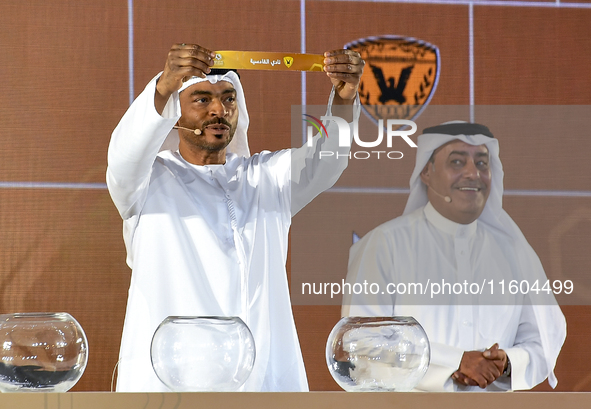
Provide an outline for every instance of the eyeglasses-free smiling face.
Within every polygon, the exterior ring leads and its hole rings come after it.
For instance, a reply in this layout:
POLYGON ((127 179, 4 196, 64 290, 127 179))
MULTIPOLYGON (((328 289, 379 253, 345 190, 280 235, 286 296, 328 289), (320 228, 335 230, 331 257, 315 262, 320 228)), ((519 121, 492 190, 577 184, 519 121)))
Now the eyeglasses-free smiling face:
POLYGON ((421 173, 421 179, 428 188, 428 197, 434 208, 443 216, 457 223, 468 224, 477 219, 482 212, 490 193, 491 181, 491 172, 489 164, 489 153, 486 145, 471 145, 459 140, 454 140, 437 149, 421 173))
POLYGON ((202 132, 199 136, 193 132, 185 130, 179 130, 181 155, 191 162, 190 157, 195 154, 202 157, 219 157, 220 163, 225 163, 225 149, 232 139, 236 130, 238 119, 238 107, 236 99, 236 91, 231 83, 227 81, 219 81, 213 84, 208 81, 204 81, 195 84, 182 91, 179 95, 182 115, 178 122, 179 126, 191 129, 198 129, 202 132))

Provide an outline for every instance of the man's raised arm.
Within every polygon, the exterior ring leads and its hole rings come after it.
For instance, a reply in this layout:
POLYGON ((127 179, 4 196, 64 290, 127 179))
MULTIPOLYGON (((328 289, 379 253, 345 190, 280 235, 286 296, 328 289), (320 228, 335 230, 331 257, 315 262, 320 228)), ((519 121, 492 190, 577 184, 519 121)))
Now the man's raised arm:
POLYGON ((327 114, 339 117, 349 134, 348 139, 348 146, 342 146, 339 142, 339 126, 331 120, 326 126, 331 137, 327 138, 319 134, 314 137, 312 146, 305 145, 300 148, 292 150, 291 161, 291 190, 291 210, 293 216, 320 193, 333 186, 347 166, 353 131, 350 123, 358 120, 360 109, 357 92, 365 62, 357 52, 351 50, 341 49, 325 52, 325 65, 324 69, 333 84, 333 90, 329 99, 327 114), (333 153, 322 156, 320 152, 333 153))
POLYGON ((153 163, 168 134, 181 115, 177 92, 182 85, 184 79, 193 76, 204 77, 213 64, 212 52, 197 45, 174 44, 169 52, 163 72, 154 78, 128 109, 113 133, 108 151, 107 183, 111 196, 123 219, 127 219, 140 211, 146 194, 153 163))

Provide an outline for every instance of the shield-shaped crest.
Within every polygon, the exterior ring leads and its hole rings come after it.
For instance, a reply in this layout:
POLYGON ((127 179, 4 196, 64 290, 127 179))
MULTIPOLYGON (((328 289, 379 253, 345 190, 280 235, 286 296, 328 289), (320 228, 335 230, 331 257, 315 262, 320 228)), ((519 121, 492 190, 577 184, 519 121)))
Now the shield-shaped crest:
POLYGON ((413 120, 417 118, 430 101, 438 84, 440 68, 440 57, 438 47, 418 39, 396 36, 381 36, 357 40, 346 44, 345 48, 359 52, 362 58, 367 62, 360 81, 359 94, 364 111, 376 122, 380 119, 392 118, 413 120))
POLYGON ((284 63, 287 67, 288 68, 290 68, 293 63, 293 57, 289 56, 285 56, 283 59, 284 63))

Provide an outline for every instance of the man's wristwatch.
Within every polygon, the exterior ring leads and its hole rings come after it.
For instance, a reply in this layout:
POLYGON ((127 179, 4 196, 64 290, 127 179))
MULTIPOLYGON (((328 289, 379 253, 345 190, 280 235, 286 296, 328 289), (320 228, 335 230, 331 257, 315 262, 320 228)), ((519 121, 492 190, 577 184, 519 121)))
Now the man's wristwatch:
POLYGON ((502 374, 503 375, 509 377, 511 374, 511 363, 508 356, 507 357, 507 365, 505 369, 502 374))

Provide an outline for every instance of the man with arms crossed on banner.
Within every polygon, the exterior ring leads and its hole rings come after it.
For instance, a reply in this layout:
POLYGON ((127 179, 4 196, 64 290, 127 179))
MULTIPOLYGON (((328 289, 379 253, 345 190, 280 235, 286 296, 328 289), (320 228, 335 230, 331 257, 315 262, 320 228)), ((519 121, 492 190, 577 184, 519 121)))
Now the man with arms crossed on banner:
MULTIPOLYGON (((242 85, 236 72, 226 70, 212 71, 214 53, 198 45, 178 44, 171 48, 163 72, 155 77, 133 103, 113 133, 108 154, 107 182, 111 196, 124 221, 124 237, 132 276, 121 344, 117 391, 168 391, 151 368, 150 344, 154 331, 167 316, 238 316, 249 326, 255 340, 256 358, 252 373, 241 389, 245 391, 306 391, 308 386, 290 304, 285 266, 291 217, 317 195, 334 184, 347 165, 348 147, 338 147, 338 138, 315 137, 313 146, 275 152, 266 151, 250 156, 246 134, 249 122, 242 85), (319 150, 341 151, 337 158, 319 158, 319 150)), ((357 52, 337 50, 325 53, 325 71, 334 86, 328 105, 353 105, 364 63, 357 52)), ((332 124, 327 131, 336 135, 336 125, 332 124)))
MULTIPOLYGON (((416 165, 410 181, 410 195, 403 215, 377 227, 352 246, 350 253, 347 283, 378 283, 383 290, 390 283, 478 283, 516 280, 538 281, 541 287, 547 279, 540 261, 518 227, 502 207, 503 175, 498 142, 486 126, 457 121, 429 128, 418 139, 416 165)), ((419 305, 417 296, 409 294, 387 294, 344 294, 342 316, 413 316, 425 329, 431 345, 430 367, 416 389, 428 391, 493 391, 529 389, 547 379, 553 388, 557 382, 553 369, 566 335, 566 320, 551 293, 534 300, 522 294, 500 298, 498 294, 480 299, 473 293, 457 295, 449 292, 440 305, 419 305)))

